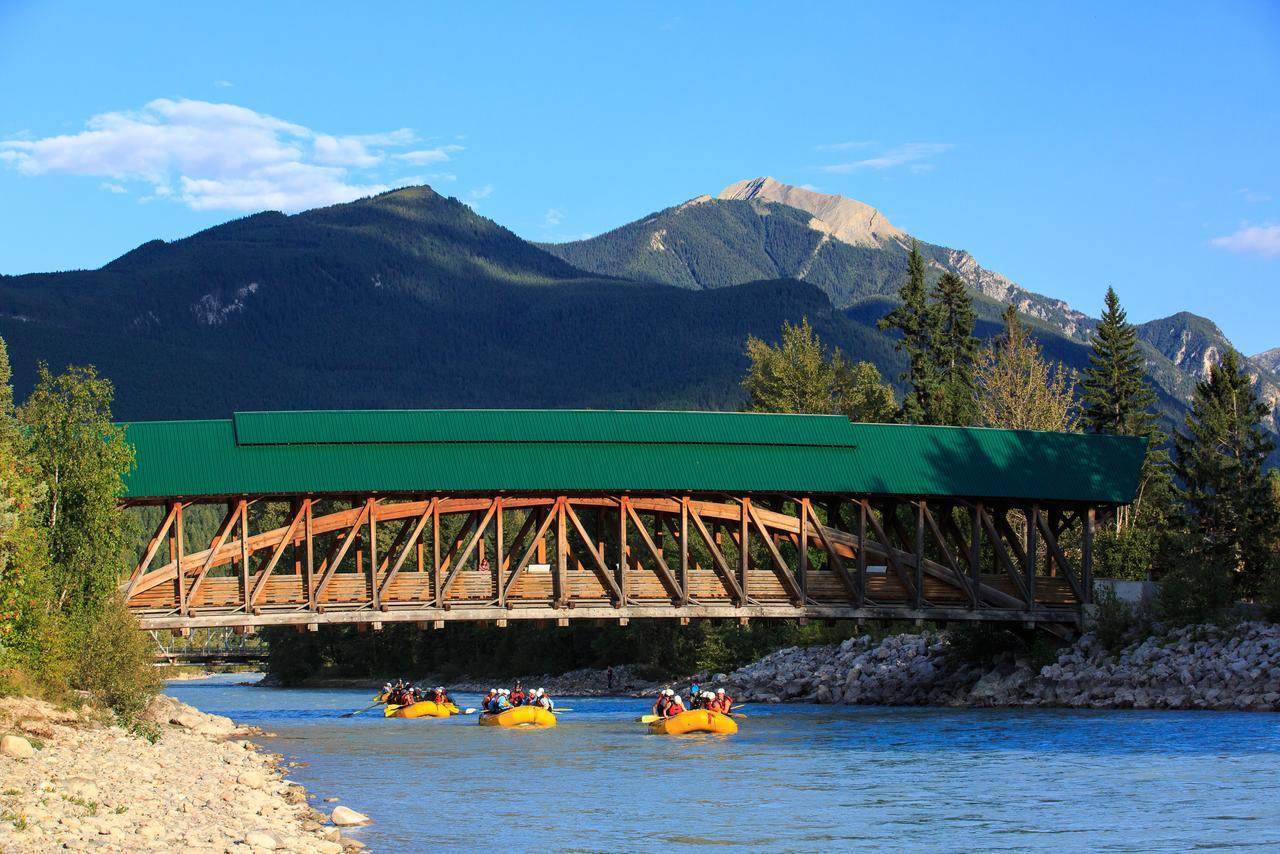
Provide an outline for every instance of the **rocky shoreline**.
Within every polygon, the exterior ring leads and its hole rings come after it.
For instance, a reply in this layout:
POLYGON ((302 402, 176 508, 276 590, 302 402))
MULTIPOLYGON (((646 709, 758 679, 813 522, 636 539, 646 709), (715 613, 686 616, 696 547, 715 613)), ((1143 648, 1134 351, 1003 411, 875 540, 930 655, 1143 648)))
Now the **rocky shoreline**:
POLYGON ((247 737, 261 732, 237 726, 228 718, 206 714, 162 694, 147 709, 142 727, 154 740, 103 722, 105 717, 86 706, 77 711, 63 710, 39 701, 21 698, 0 698, 0 851, 40 852, 49 850, 231 852, 289 851, 337 854, 365 847, 332 823, 368 823, 365 817, 339 806, 329 817, 310 807, 305 789, 284 777, 280 756, 262 752, 247 737))
POLYGON ((1260 711, 1280 711, 1280 625, 1252 621, 1227 629, 1210 625, 1181 628, 1131 644, 1113 654, 1091 633, 1060 649, 1051 662, 1034 662, 1028 654, 1001 653, 994 661, 980 664, 967 660, 947 633, 901 634, 875 642, 868 636, 849 639, 838 645, 783 649, 732 673, 713 676, 710 681, 726 686, 739 702, 801 702, 907 706, 1005 707, 1057 707, 1103 709, 1194 709, 1260 711))

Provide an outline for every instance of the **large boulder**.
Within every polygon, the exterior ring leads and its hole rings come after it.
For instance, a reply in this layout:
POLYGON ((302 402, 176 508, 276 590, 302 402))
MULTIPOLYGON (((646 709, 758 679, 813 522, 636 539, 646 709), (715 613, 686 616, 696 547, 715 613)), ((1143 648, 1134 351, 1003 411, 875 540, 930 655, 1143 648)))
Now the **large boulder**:
POLYGON ((371 823, 371 819, 362 814, 344 806, 338 806, 333 811, 330 817, 330 821, 337 827, 359 826, 371 823))
POLYGON ((24 761, 34 755, 34 748, 25 738, 15 735, 5 735, 0 740, 0 754, 24 761))

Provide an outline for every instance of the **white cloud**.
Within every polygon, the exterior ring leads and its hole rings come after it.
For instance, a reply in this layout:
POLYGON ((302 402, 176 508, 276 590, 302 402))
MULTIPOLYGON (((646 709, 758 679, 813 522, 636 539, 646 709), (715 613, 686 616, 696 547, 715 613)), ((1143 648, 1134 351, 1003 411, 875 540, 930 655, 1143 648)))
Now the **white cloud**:
POLYGON ((1216 238, 1210 241, 1213 246, 1234 252, 1260 255, 1264 257, 1280 257, 1280 225, 1250 225, 1246 224, 1232 234, 1216 238))
POLYGON ((435 148, 410 151, 395 155, 397 159, 415 165, 431 164, 448 161, 452 153, 463 150, 463 145, 443 145, 435 148))
POLYGON ((485 185, 485 186, 469 191, 469 198, 473 200, 479 200, 487 198, 491 196, 495 189, 492 185, 485 185))
POLYGON ((223 79, 218 80, 214 81, 213 85, 218 88, 231 88, 235 85, 231 81, 223 79))
MULTIPOLYGON (((132 182, 149 185, 141 200, 174 199, 196 210, 296 210, 348 201, 382 191, 399 182, 395 156, 389 149, 410 145, 417 139, 410 129, 360 135, 331 135, 233 104, 191 100, 156 99, 139 110, 107 112, 90 118, 81 132, 34 139, 0 140, 0 162, 26 175, 78 175, 109 179, 100 186, 110 192, 125 191, 132 182)), ((460 146, 445 146, 438 150, 460 150, 460 146)))
POLYGON ((123 186, 113 182, 103 182, 98 186, 102 189, 114 194, 125 194, 129 191, 123 186))
POLYGON ((1241 188, 1238 193, 1244 201, 1251 203, 1264 203, 1272 201, 1272 195, 1248 188, 1241 188))
POLYGON ((544 216, 544 225, 547 227, 554 227, 559 225, 563 220, 564 216, 562 212, 556 209, 552 208, 547 210, 544 216))
POLYGON ((834 173, 846 173, 866 169, 884 170, 906 165, 914 164, 913 171, 927 171, 933 166, 922 162, 955 148, 954 144, 938 143, 907 143, 890 149, 879 156, 845 163, 833 164, 822 167, 824 171, 834 173))
POLYGON ((829 151, 852 150, 871 148, 878 144, 874 141, 848 141, 841 142, 815 145, 815 150, 822 151, 829 151))

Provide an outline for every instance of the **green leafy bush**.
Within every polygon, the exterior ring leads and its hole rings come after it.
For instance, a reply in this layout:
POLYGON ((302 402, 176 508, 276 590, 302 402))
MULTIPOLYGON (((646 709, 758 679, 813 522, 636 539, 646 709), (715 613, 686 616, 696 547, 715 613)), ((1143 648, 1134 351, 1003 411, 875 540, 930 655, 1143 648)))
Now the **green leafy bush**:
POLYGON ((139 629, 137 622, 118 594, 108 599, 101 612, 84 631, 74 683, 80 688, 89 691, 94 698, 112 710, 123 723, 131 724, 159 690, 160 682, 152 662, 152 653, 148 636, 139 629))

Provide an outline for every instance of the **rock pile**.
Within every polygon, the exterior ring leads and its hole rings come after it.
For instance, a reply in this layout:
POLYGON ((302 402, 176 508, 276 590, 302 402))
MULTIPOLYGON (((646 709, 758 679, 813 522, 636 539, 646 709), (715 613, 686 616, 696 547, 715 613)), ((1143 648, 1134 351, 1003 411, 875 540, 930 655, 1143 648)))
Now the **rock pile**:
POLYGON ((279 850, 336 854, 361 847, 309 806, 304 788, 281 777, 277 757, 259 752, 252 743, 236 737, 248 732, 224 717, 206 714, 168 697, 156 698, 145 717, 156 724, 159 737, 154 743, 83 715, 58 711, 31 700, 16 701, 23 708, 0 708, 0 721, 24 732, 41 728, 42 737, 9 734, 0 763, 0 851, 93 850, 107 852, 159 851, 252 852, 279 850))
POLYGON ((1092 633, 1061 649, 1055 661, 1037 669, 1027 657, 1004 653, 992 662, 980 664, 965 660, 952 645, 947 633, 893 635, 875 644, 868 635, 835 645, 782 649, 722 679, 739 701, 836 703, 890 705, 1003 706, 1058 706, 1092 708, 1210 709, 1280 711, 1280 625, 1247 622, 1231 629, 1208 626, 1185 627, 1135 643, 1112 656, 1092 633))

